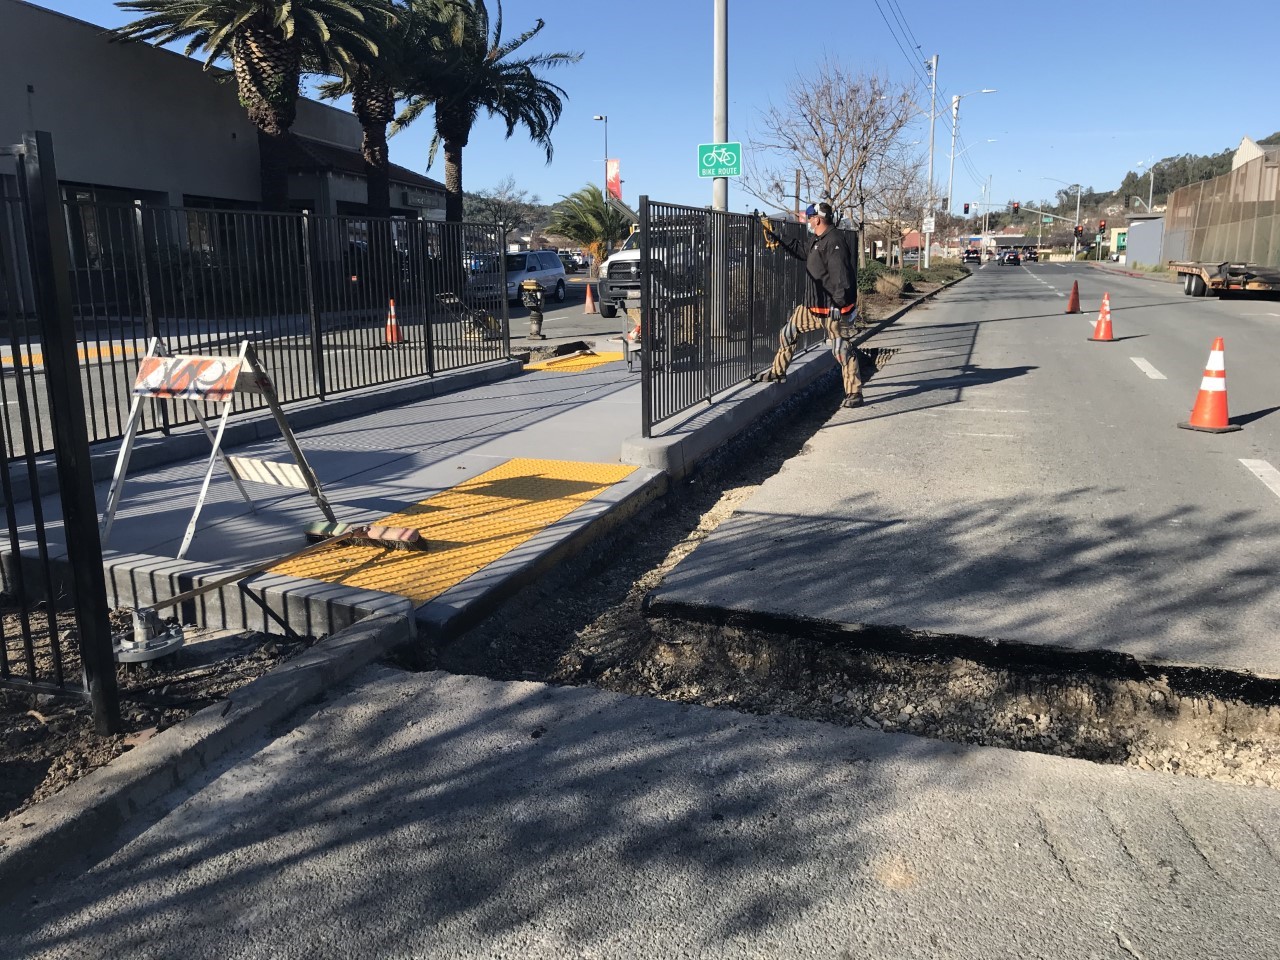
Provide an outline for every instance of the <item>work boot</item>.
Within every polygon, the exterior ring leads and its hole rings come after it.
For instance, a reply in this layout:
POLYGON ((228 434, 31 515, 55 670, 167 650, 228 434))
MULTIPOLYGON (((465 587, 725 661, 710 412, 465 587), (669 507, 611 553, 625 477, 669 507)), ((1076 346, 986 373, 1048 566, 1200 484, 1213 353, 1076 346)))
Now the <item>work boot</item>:
POLYGON ((860 393, 847 396, 842 403, 842 407, 847 408, 854 408, 862 406, 864 403, 864 398, 860 393))

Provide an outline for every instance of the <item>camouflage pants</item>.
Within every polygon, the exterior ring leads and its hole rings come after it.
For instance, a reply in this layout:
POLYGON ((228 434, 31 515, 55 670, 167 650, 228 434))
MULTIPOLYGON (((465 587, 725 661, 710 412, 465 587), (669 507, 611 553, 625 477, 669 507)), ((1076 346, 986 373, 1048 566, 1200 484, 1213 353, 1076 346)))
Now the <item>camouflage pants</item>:
POLYGON ((833 355, 842 369, 844 393, 846 397, 861 396, 862 382, 859 372, 858 355, 851 342, 855 332, 852 322, 835 313, 825 316, 814 314, 806 307, 802 305, 796 307, 779 335, 780 345, 769 372, 759 379, 766 380, 782 380, 794 354, 799 334, 824 329, 831 341, 833 355))

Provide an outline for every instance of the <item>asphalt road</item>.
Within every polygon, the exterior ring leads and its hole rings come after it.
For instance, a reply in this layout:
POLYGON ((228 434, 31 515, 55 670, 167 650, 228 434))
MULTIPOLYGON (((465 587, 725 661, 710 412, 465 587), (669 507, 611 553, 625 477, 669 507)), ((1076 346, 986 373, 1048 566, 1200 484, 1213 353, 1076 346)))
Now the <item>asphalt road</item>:
POLYGON ((1207 665, 1280 677, 1280 586, 1274 571, 1280 540, 1280 384, 1274 372, 1280 352, 1280 304, 1272 300, 1184 298, 1180 286, 1108 274, 1083 265, 986 266, 921 309, 914 310, 872 342, 897 354, 868 387, 866 407, 837 414, 797 457, 675 570, 658 593, 658 600, 999 639, 1086 651, 1115 650, 1144 659, 1207 665), (1212 341, 1225 339, 1229 403, 1240 433, 1213 435, 1179 430, 1196 396, 1212 341), (1116 343, 1088 342, 1103 292, 1110 292, 1116 343), (1073 280, 1079 282, 1084 315, 1063 314, 1073 280))

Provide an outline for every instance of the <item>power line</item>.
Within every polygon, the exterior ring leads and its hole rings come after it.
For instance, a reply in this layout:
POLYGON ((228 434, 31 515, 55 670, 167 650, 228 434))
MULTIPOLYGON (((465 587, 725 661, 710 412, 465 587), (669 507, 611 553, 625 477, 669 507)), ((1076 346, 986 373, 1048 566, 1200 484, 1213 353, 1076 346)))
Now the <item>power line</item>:
POLYGON ((892 7, 896 12, 895 14, 898 20, 902 25, 907 35, 914 43, 914 48, 923 55, 923 49, 921 45, 906 21, 905 16, 902 12, 897 0, 888 0, 892 7))
POLYGON ((914 76, 918 80, 927 88, 929 84, 928 78, 921 73, 921 68, 917 64, 917 60, 911 56, 903 45, 894 26, 889 20, 881 5, 881 0, 874 0, 877 9, 896 44, 911 68, 914 76))

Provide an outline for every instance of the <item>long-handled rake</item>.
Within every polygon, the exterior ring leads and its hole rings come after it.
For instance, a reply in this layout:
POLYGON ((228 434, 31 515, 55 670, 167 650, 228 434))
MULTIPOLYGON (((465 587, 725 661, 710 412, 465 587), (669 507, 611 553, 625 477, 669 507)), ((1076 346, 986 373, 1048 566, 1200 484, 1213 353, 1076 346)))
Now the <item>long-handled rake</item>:
POLYGON ((312 554, 341 543, 356 543, 396 550, 426 551, 428 545, 417 529, 374 525, 354 526, 339 522, 322 522, 309 525, 305 532, 309 545, 285 555, 272 558, 165 599, 134 610, 132 639, 126 634, 117 635, 114 645, 117 662, 146 662, 174 652, 184 643, 184 634, 181 623, 166 628, 157 611, 177 606, 189 600, 263 572, 277 565, 312 554))

